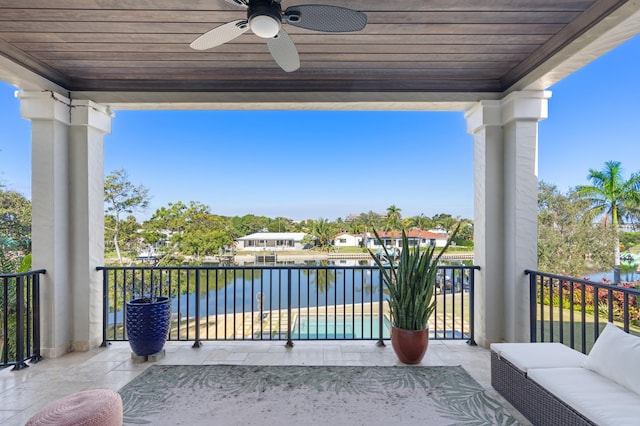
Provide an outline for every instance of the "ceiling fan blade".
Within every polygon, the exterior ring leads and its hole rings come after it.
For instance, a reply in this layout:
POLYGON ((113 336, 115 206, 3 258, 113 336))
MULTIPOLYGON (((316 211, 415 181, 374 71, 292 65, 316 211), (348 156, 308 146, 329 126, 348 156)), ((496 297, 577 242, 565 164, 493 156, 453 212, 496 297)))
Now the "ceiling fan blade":
POLYGON ((300 66, 299 56, 296 48, 293 42, 285 30, 281 29, 275 38, 267 39, 267 46, 273 58, 284 71, 289 72, 296 71, 300 66))
POLYGON ((224 0, 227 2, 243 8, 248 8, 248 0, 224 0))
POLYGON ((284 13, 284 18, 286 22, 294 26, 306 29, 325 32, 350 32, 363 30, 367 23, 367 15, 361 12, 355 10, 337 6, 321 5, 300 5, 288 7, 284 13))
POLYGON ((244 19, 230 22, 217 27, 207 32, 199 37, 190 44, 190 48, 197 50, 206 50, 221 45, 238 37, 249 29, 248 20, 244 19))

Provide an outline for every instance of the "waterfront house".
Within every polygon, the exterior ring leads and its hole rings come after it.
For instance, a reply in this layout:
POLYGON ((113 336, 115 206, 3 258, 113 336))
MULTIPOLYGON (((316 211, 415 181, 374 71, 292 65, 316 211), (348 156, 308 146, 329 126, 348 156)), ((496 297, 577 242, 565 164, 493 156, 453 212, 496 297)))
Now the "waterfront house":
MULTIPOLYGON (((437 233, 432 231, 416 230, 406 231, 408 242, 410 247, 420 246, 421 247, 428 247, 433 246, 440 247, 444 247, 448 239, 448 235, 445 233, 437 233)), ((369 233, 366 246, 371 249, 379 249, 381 247, 374 235, 375 234, 369 233)), ((390 247, 392 246, 392 237, 391 232, 378 232, 378 234, 383 241, 385 246, 390 247)), ((395 247, 399 248, 401 245, 401 231, 394 231, 393 236, 395 247)))
POLYGON ((356 235, 345 232, 341 232, 334 237, 333 242, 335 247, 359 247, 362 243, 363 239, 363 235, 356 235))
POLYGON ((235 239, 238 250, 274 250, 278 251, 283 250, 303 250, 303 245, 302 241, 306 234, 299 232, 259 232, 235 239))

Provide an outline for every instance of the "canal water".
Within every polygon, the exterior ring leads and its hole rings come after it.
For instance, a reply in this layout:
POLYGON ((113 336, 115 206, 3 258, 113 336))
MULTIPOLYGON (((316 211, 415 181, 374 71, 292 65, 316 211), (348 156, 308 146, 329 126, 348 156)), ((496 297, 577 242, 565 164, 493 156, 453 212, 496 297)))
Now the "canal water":
MULTIPOLYGON (((599 282, 605 280, 613 282, 614 274, 613 270, 584 275, 587 279, 599 282)), ((640 274, 636 271, 626 272, 621 272, 621 282, 631 282, 640 281, 640 274)))
MULTIPOLYGON (((309 307, 375 303, 380 300, 379 272, 375 270, 349 269, 285 269, 251 270, 252 274, 233 277, 230 282, 222 286, 211 283, 212 289, 201 294, 198 300, 201 315, 210 315, 287 309, 289 305, 294 309, 309 307)), ((196 308, 196 294, 192 293, 173 297, 172 313, 179 312, 181 316, 194 316, 196 308)))
MULTIPOLYGON (((193 291, 194 271, 191 277, 191 285, 184 276, 179 288, 177 278, 172 278, 171 284, 164 283, 164 288, 171 288, 172 314, 182 317, 194 317, 198 306, 200 316, 279 310, 312 307, 320 307, 340 305, 368 305, 380 301, 380 274, 377 268, 342 268, 309 267, 299 268, 276 268, 266 269, 258 267, 254 269, 238 269, 232 268, 225 271, 214 271, 209 275, 202 274, 200 278, 200 294, 193 291), (187 285, 192 290, 185 294, 187 285)), ((123 323, 123 309, 108 314, 109 322, 123 323)))

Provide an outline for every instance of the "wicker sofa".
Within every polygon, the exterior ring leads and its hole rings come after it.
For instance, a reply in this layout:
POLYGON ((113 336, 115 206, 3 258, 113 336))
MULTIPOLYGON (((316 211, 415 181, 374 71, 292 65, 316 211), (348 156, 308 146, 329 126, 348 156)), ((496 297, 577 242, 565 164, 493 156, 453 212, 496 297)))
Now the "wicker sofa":
POLYGON ((535 425, 640 425, 640 338, 628 334, 609 323, 603 331, 588 356, 558 343, 496 343, 491 345, 491 385, 535 425))

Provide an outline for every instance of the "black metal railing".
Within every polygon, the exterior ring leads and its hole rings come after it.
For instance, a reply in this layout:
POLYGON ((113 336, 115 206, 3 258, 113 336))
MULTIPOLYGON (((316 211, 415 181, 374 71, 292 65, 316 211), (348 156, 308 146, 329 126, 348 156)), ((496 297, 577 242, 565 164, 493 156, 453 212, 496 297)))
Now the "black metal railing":
POLYGON ((640 290, 631 287, 629 283, 613 285, 535 271, 525 270, 530 279, 530 334, 532 342, 559 342, 587 354, 607 322, 612 322, 631 334, 640 335, 640 312, 637 307, 640 290))
MULTIPOLYGON (((285 340, 289 346, 295 340, 377 340, 379 345, 389 338, 390 322, 385 290, 381 283, 380 271, 374 266, 269 266, 99 267, 103 274, 104 290, 104 315, 103 342, 127 340, 125 325, 126 317, 125 302, 149 294, 168 296, 172 299, 172 320, 168 341, 193 341, 195 347, 208 340, 285 340)), ((432 339, 464 339, 474 344, 473 325, 473 295, 475 266, 440 266, 437 279, 438 305, 430 324, 432 339)))
POLYGON ((4 367, 13 365, 15 370, 28 367, 25 361, 37 362, 41 359, 40 352, 40 306, 39 291, 40 275, 45 273, 45 270, 37 270, 24 273, 14 274, 0 274, 0 366, 4 367))

